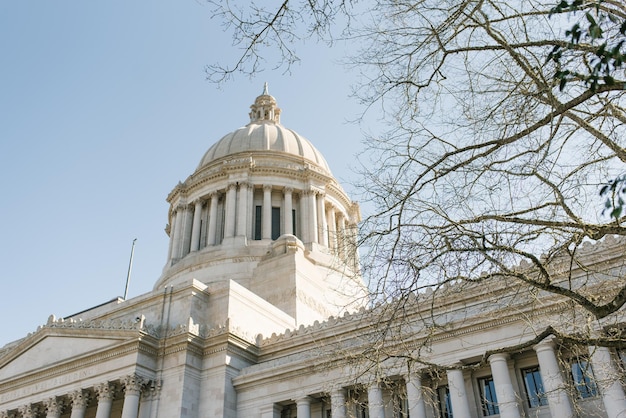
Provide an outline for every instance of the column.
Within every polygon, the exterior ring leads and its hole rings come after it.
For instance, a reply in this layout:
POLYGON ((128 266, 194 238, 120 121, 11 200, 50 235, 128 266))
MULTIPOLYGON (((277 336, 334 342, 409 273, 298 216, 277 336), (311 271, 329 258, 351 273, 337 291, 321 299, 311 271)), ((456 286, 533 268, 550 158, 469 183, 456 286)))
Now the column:
POLYGON ((224 231, 224 237, 226 238, 235 236, 235 230, 236 200, 236 189, 237 185, 234 183, 228 185, 226 196, 225 207, 224 214, 225 212, 224 231))
POLYGON ((328 247, 328 228, 326 216, 325 205, 325 193, 321 193, 317 196, 318 212, 318 222, 319 242, 320 244, 328 247))
POLYGON ((255 210, 254 199, 254 191, 255 189, 253 184, 248 184, 248 205, 246 210, 247 216, 247 220, 248 230, 246 233, 247 237, 251 239, 254 238, 254 231, 253 227, 254 223, 253 215, 255 210))
POLYGON ((566 391, 567 386, 562 375, 554 349, 554 344, 552 339, 548 338, 533 347, 537 355, 540 368, 540 372, 550 411, 552 417, 560 417, 567 418, 574 417, 573 407, 566 391))
POLYGON ((346 393, 344 388, 338 388, 334 390, 330 393, 331 401, 331 414, 332 418, 346 418, 347 414, 346 405, 346 393))
POLYGON ((507 362, 509 355, 502 353, 490 355, 489 360, 495 387, 498 406, 501 418, 520 418, 519 407, 517 401, 518 396, 516 394, 512 384, 507 362))
POLYGON ((271 217, 272 213, 271 198, 272 185, 263 185, 263 195, 262 218, 262 239, 271 239, 272 220, 271 217))
POLYGON ((217 213, 218 193, 213 191, 210 196, 209 222, 207 236, 207 246, 211 245, 215 245, 217 242, 216 232, 217 230, 217 213))
POLYGON ((452 369, 447 371, 448 384, 450 395, 450 399, 454 418, 471 418, 469 404, 465 387, 463 372, 459 369, 452 369))
POLYGON ((28 404, 30 405, 19 406, 18 411, 21 416, 21 418, 36 418, 36 414, 34 410, 33 409, 32 405, 28 404))
POLYGON ((368 404, 369 418, 384 418, 384 406, 382 394, 382 390, 379 383, 376 382, 369 386, 368 391, 368 404))
POLYGON ((309 232, 309 236, 310 242, 318 243, 318 221, 316 199, 316 193, 313 191, 311 191, 308 196, 308 214, 309 232))
POLYGON ((172 259, 175 260, 179 259, 182 255, 182 240, 181 238, 183 226, 184 210, 183 205, 176 206, 176 211, 174 231, 172 239, 172 259))
POLYGON ((174 243, 175 229, 176 217, 176 213, 175 209, 172 213, 171 220, 169 235, 168 258, 168 263, 173 257, 173 251, 174 243))
POLYGON ((337 229, 336 224, 335 207, 329 204, 328 217, 328 235, 329 247, 336 252, 337 248, 337 229))
POLYGON ((302 191, 300 194, 300 212, 299 210, 300 219, 299 223, 300 227, 300 233, 302 242, 306 243, 311 242, 310 233, 310 226, 309 217, 310 219, 309 210, 309 197, 310 191, 302 191))
POLYGON ((97 396, 98 403, 96 413, 96 418, 108 418, 110 417, 114 393, 113 388, 108 382, 103 384, 97 385, 94 389, 97 396))
POLYGON ((138 375, 129 375, 124 378, 122 382, 124 387, 124 401, 121 418, 137 418, 139 406, 139 402, 143 381, 138 375))
POLYGON ((247 236, 247 219, 248 211, 247 213, 248 205, 248 183, 240 183, 239 188, 238 194, 237 215, 237 230, 236 232, 237 236, 247 236))
POLYGON ((292 188, 286 187, 284 190, 284 226, 283 230, 285 234, 291 234, 295 235, 295 231, 293 231, 293 219, 292 215, 293 207, 292 192, 292 188))
POLYGON ((620 382, 620 374, 613 362, 609 349, 605 347, 592 347, 589 347, 594 376, 599 388, 608 418, 616 418, 626 416, 626 398, 620 382))
POLYGON ((408 410, 410 418, 426 418, 425 404, 421 382, 421 377, 419 373, 415 371, 412 371, 406 377, 406 387, 408 406, 408 410))
POLYGON ((342 211, 337 214, 337 244, 338 254, 341 258, 345 260, 345 242, 346 238, 345 233, 345 217, 342 211))
POLYGON ((311 398, 307 396, 302 398, 301 398, 296 401, 297 409, 297 417, 300 418, 311 418, 311 413, 310 409, 311 405, 311 398))
POLYGON ((552 338, 548 338, 533 347, 537 355, 538 360, 545 393, 548 400, 551 415, 555 417, 574 417, 573 407, 567 392, 569 386, 564 380, 554 348, 554 343, 552 338))
POLYGON ((194 207, 193 222, 191 238, 190 252, 198 251, 200 238, 201 220, 203 201, 199 199, 195 203, 194 207))
POLYGON ((192 212, 193 208, 191 205, 186 205, 184 209, 184 221, 183 226, 182 241, 181 246, 182 248, 181 253, 181 257, 186 256, 190 251, 191 238, 192 230, 193 216, 192 212))
POLYGON ((141 395, 140 399, 139 414, 138 412, 139 418, 151 418, 153 411, 153 405, 155 401, 159 395, 161 387, 160 383, 152 381, 150 386, 143 389, 141 395))
POLYGON ((88 398, 86 393, 82 390, 78 390, 73 392, 68 395, 71 401, 71 413, 70 418, 84 418, 86 409, 88 402, 88 398))
POLYGON ((62 410, 62 405, 60 401, 59 401, 57 397, 52 397, 43 401, 44 406, 46 414, 46 418, 60 418, 62 410))

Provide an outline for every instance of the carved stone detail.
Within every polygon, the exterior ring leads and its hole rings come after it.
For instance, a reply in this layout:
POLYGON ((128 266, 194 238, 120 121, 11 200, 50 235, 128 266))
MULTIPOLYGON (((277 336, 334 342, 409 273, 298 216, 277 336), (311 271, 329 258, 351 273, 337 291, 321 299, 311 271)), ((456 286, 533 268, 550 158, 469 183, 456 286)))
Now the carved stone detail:
POLYGON ((122 379, 122 383, 124 387, 124 392, 126 396, 131 395, 140 395, 143 388, 146 382, 144 378, 136 374, 126 376, 122 379))
POLYGON ((115 394, 115 390, 114 386, 109 383, 102 383, 104 384, 99 384, 94 387, 94 389, 97 395, 97 399, 100 401, 109 401, 113 399, 115 394))
POLYGON ((60 415, 62 412, 63 408, 63 404, 61 400, 59 398, 55 397, 50 397, 52 398, 45 399, 43 402, 44 408, 48 415, 60 415))
POLYGON ((36 412, 32 405, 23 405, 25 406, 21 406, 17 409, 22 418, 33 418, 36 416, 36 412))
POLYGON ((84 390, 78 390, 71 392, 68 396, 71 401, 71 405, 73 409, 75 408, 80 409, 84 409, 88 406, 89 400, 88 393, 84 390))

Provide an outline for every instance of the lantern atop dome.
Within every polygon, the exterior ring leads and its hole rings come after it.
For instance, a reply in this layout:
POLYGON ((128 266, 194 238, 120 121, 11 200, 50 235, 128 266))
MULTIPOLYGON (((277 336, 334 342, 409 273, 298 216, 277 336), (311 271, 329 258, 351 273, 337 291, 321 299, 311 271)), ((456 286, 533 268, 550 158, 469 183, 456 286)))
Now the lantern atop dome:
POLYGON ((278 108, 276 100, 273 96, 269 95, 267 81, 264 85, 263 94, 257 97, 254 104, 250 106, 251 110, 250 114, 250 123, 255 123, 270 122, 278 124, 280 123, 280 108, 278 108))

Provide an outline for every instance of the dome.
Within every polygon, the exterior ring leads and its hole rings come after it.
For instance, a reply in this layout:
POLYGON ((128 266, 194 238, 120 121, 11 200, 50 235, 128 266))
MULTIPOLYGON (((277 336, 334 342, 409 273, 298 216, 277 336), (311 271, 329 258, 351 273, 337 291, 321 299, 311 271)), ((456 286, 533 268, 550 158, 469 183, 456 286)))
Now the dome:
POLYGON ((277 106, 275 98, 269 95, 266 84, 262 95, 256 98, 255 103, 251 106, 250 123, 224 136, 206 152, 200 162, 198 169, 224 157, 239 153, 243 153, 265 151, 280 152, 304 159, 322 169, 328 174, 331 174, 328 164, 320 152, 304 137, 280 124, 280 110, 277 106))

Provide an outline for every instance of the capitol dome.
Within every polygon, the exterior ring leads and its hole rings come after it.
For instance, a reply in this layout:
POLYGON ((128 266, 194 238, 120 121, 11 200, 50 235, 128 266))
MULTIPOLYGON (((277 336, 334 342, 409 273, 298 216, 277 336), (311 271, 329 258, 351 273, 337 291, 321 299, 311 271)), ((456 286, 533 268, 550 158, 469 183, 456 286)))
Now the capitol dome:
POLYGON ((280 110, 277 106, 275 98, 269 94, 266 84, 263 94, 257 98, 251 107, 249 124, 234 131, 224 136, 207 151, 201 160, 197 170, 215 161, 239 153, 245 153, 263 151, 269 151, 290 154, 296 156, 316 165, 330 175, 330 169, 322 154, 304 137, 280 124, 280 110))
POLYGON ((179 284, 194 280, 212 286, 226 285, 232 281, 261 297, 296 318, 297 323, 310 323, 347 310, 358 309, 367 292, 359 272, 356 235, 360 214, 358 203, 352 201, 332 174, 324 157, 308 140, 280 124, 280 110, 274 97, 268 94, 267 86, 250 107, 250 123, 223 137, 209 148, 192 174, 174 187, 167 198, 169 207, 166 231, 170 238, 166 266, 154 288, 179 284), (318 293, 320 289, 328 289, 324 301, 309 299, 309 295, 318 293), (299 296, 294 299, 286 294, 299 296))

